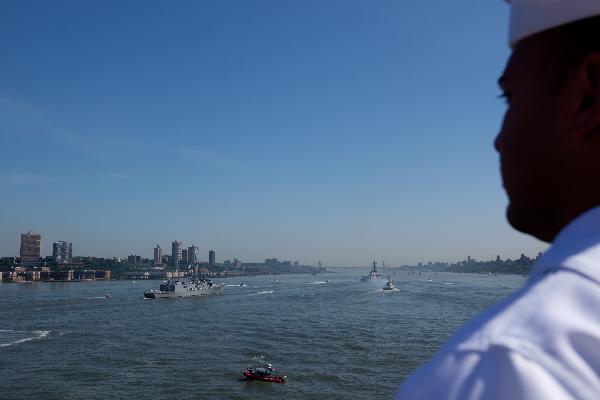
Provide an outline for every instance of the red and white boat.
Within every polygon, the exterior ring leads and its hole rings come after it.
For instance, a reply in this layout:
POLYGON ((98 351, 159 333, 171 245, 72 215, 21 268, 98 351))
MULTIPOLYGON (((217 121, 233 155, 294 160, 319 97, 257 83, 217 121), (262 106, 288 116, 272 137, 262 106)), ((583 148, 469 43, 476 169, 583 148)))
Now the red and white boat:
POLYGON ((257 380, 275 383, 284 383, 286 380, 286 376, 278 376, 273 374, 274 368, 270 365, 266 368, 256 368, 248 367, 243 373, 244 377, 250 380, 257 380))

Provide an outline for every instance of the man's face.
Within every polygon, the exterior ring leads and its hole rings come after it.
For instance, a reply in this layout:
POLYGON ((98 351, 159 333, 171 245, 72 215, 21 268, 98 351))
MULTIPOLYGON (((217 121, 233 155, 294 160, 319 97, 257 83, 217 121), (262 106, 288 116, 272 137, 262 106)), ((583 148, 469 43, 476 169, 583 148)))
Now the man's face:
POLYGON ((555 234, 548 234, 548 226, 557 222, 561 199, 562 165, 564 161, 559 106, 559 93, 556 82, 552 82, 553 73, 549 47, 541 39, 533 37, 518 45, 513 53, 499 82, 508 104, 501 130, 495 141, 495 146, 500 155, 501 169, 504 187, 509 199, 507 214, 508 221, 516 229, 550 242, 555 234))

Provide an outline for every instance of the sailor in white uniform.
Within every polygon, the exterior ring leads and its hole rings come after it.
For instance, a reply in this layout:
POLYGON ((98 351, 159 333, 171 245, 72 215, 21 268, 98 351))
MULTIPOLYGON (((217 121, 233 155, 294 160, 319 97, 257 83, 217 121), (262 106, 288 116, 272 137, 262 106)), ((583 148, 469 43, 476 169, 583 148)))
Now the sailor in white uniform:
POLYGON ((495 145, 500 155, 503 183, 509 199, 507 219, 514 228, 551 243, 551 247, 533 268, 531 275, 522 289, 466 324, 442 347, 432 360, 409 377, 397 394, 398 399, 600 399, 600 0, 511 0, 510 44, 513 52, 499 83, 509 105, 495 145))

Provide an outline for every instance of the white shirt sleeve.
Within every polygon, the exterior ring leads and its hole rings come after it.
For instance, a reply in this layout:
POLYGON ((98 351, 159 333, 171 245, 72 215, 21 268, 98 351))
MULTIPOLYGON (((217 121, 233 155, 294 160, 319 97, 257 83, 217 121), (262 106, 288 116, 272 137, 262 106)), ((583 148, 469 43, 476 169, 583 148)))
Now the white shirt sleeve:
POLYGON ((572 399, 573 397, 551 374, 537 363, 503 346, 494 346, 483 352, 467 351, 450 353, 435 359, 425 367, 419 370, 406 381, 395 399, 418 399, 481 400, 560 399, 572 399))

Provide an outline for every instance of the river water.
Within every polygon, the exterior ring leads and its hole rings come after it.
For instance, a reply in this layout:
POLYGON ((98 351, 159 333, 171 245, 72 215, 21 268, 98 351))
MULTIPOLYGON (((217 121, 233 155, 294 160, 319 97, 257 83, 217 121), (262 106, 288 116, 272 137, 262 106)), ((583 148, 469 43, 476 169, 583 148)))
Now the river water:
POLYGON ((382 292, 383 282, 362 283, 358 280, 368 269, 341 268, 322 275, 282 275, 222 280, 227 286, 221 295, 198 298, 143 300, 143 291, 158 287, 161 281, 107 281, 67 283, 38 283, 0 284, 0 385, 3 399, 96 399, 117 398, 194 399, 358 399, 391 398, 407 375, 432 356, 436 349, 466 320, 522 286, 525 278, 518 276, 498 276, 471 274, 393 272, 398 291, 382 292), (277 372, 288 376, 286 384, 273 384, 239 379, 246 365, 273 362, 277 372))

